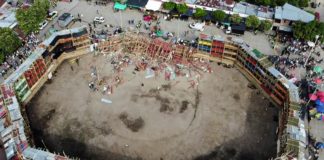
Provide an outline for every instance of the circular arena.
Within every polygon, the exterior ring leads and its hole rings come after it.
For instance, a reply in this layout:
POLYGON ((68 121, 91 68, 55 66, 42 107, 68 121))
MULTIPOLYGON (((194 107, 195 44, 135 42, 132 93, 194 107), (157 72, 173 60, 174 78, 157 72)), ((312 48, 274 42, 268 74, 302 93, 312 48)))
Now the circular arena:
POLYGON ((235 160, 256 159, 267 159, 287 151, 286 123, 289 116, 290 105, 298 106, 294 102, 299 101, 293 98, 294 88, 287 79, 277 72, 263 54, 237 39, 222 39, 218 37, 205 35, 200 36, 195 47, 187 44, 174 44, 158 39, 151 39, 139 34, 123 34, 111 37, 106 41, 91 44, 85 27, 73 29, 68 32, 62 31, 55 34, 47 41, 43 42, 33 63, 21 70, 23 74, 17 74, 7 79, 7 83, 13 83, 17 98, 26 109, 22 111, 23 116, 28 116, 30 127, 26 132, 29 139, 29 143, 39 148, 46 148, 49 152, 82 159, 187 159, 231 159, 235 160))

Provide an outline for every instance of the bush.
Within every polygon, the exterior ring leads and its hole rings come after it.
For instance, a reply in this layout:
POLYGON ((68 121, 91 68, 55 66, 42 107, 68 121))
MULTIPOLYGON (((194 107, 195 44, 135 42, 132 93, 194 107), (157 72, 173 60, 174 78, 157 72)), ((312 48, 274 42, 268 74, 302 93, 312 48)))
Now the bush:
POLYGON ((261 21, 261 22, 259 26, 259 30, 264 31, 269 31, 270 30, 272 26, 272 22, 268 20, 265 20, 261 21))
POLYGON ((247 27, 253 28, 254 29, 258 27, 259 27, 260 23, 260 20, 258 19, 259 18, 253 15, 249 15, 251 16, 248 16, 245 23, 247 27))
POLYGON ((242 19, 239 15, 240 14, 233 14, 232 16, 231 14, 230 20, 231 22, 237 24, 241 23, 242 19))
POLYGON ((167 2, 163 3, 163 9, 169 10, 173 10, 176 6, 177 5, 173 2, 167 2))
POLYGON ((200 8, 196 8, 196 12, 193 14, 194 18, 201 18, 207 15, 207 12, 204 10, 200 8))
POLYGON ((224 11, 220 10, 215 10, 217 11, 213 11, 212 16, 214 20, 220 22, 224 21, 224 20, 226 17, 226 13, 224 11))
POLYGON ((179 4, 175 6, 177 7, 176 8, 179 13, 182 14, 186 13, 188 10, 188 6, 185 4, 179 4))

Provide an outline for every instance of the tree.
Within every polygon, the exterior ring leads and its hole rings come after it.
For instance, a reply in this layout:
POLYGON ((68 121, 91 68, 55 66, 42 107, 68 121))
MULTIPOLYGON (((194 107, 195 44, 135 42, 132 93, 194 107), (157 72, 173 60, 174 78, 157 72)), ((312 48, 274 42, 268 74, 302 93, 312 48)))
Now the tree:
POLYGON ((230 21, 236 24, 239 24, 242 20, 242 18, 238 15, 240 14, 234 14, 230 17, 230 21))
POLYGON ((21 42, 17 35, 14 33, 12 29, 8 28, 0 28, 0 62, 2 63, 4 60, 4 56, 12 54, 15 50, 16 52, 17 48, 21 46, 21 42))
POLYGON ((316 25, 317 31, 317 33, 316 34, 320 36, 319 40, 322 44, 324 41, 324 22, 317 22, 317 27, 316 25))
POLYGON ((296 22, 295 22, 292 27, 293 32, 293 36, 298 39, 302 39, 304 37, 303 26, 305 24, 300 21, 296 22))
POLYGON ((304 8, 308 7, 309 3, 309 0, 299 0, 299 4, 298 2, 299 7, 304 8))
POLYGON ((281 6, 288 2, 288 0, 275 0, 276 3, 274 3, 278 6, 281 6))
POLYGON ((262 5, 267 6, 271 4, 272 3, 271 0, 256 0, 253 2, 251 2, 258 5, 262 5))
POLYGON ((261 21, 261 22, 259 26, 259 29, 262 31, 266 31, 270 30, 272 26, 272 22, 268 20, 265 20, 261 21))
POLYGON ((200 8, 196 8, 196 10, 194 14, 192 15, 196 18, 201 18, 207 15, 207 12, 204 10, 200 8))
POLYGON ((224 20, 226 17, 226 13, 224 11, 220 10, 217 10, 212 12, 212 16, 214 20, 220 22, 224 21, 224 20))
POLYGON ((315 41, 316 39, 316 35, 319 35, 319 41, 322 42, 324 41, 324 23, 322 22, 318 22, 314 20, 308 23, 298 22, 294 23, 292 28, 293 30, 293 36, 298 39, 302 39, 308 41, 315 41))
POLYGON ((177 5, 173 2, 167 2, 163 3, 163 9, 169 10, 173 10, 176 6, 177 5))
POLYGON ((20 27, 24 32, 26 34, 28 34, 32 32, 37 31, 39 27, 39 23, 40 23, 46 18, 48 9, 49 9, 50 5, 48 0, 35 0, 33 5, 29 8, 27 9, 18 9, 16 12, 16 18, 20 27))
POLYGON ((271 5, 272 1, 273 0, 263 0, 263 1, 262 5, 267 6, 271 5))
POLYGON ((297 6, 297 8, 299 4, 299 0, 288 0, 288 3, 294 6, 297 6))
POLYGON ((260 24, 260 20, 258 19, 259 18, 253 15, 249 15, 251 16, 248 16, 245 23, 247 27, 253 28, 253 30, 259 26, 260 24))
POLYGON ((188 6, 185 4, 179 4, 175 6, 177 7, 176 8, 179 13, 182 14, 186 13, 188 9, 188 6))

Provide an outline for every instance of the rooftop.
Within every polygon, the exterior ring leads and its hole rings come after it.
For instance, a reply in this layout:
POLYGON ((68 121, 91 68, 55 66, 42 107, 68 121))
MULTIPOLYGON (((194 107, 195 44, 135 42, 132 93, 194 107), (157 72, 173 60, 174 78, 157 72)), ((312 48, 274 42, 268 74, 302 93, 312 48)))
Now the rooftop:
POLYGON ((4 8, 0 8, 0 28, 9 27, 9 28, 13 28, 17 25, 17 21, 15 15, 15 10, 13 8, 9 7, 2 7, 4 8))
POLYGON ((269 19, 273 19, 272 18, 274 14, 272 10, 270 8, 262 6, 258 6, 254 5, 244 2, 239 2, 241 3, 236 3, 234 9, 233 7, 233 12, 240 13, 238 14, 253 15, 260 17, 269 19))
POLYGON ((314 20, 315 16, 314 15, 303 10, 299 8, 294 6, 287 3, 283 6, 279 6, 275 8, 275 19, 282 19, 294 21, 299 21, 306 22, 306 23, 311 21, 314 20))

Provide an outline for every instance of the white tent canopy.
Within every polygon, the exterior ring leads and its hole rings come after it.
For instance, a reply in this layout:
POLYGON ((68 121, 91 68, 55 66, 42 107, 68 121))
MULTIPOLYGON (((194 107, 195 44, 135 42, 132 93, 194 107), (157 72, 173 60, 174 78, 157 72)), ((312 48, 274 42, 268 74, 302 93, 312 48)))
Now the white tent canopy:
POLYGON ((145 7, 148 11, 149 10, 155 11, 159 10, 162 4, 162 1, 150 0, 149 0, 145 7))

